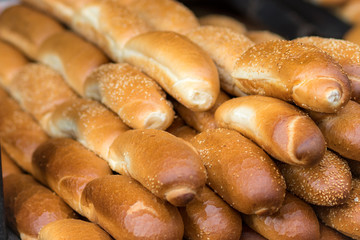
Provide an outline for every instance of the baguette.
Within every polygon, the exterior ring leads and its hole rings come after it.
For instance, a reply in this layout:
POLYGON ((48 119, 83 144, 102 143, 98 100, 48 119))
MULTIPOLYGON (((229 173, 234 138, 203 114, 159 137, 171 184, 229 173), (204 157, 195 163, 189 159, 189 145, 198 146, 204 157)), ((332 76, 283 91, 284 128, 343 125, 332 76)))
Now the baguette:
POLYGON ((234 69, 231 75, 236 79, 235 83, 242 91, 248 94, 259 94, 279 98, 286 101, 292 101, 299 106, 314 111, 332 113, 338 111, 350 100, 351 88, 349 80, 338 63, 332 58, 324 52, 314 46, 291 41, 282 41, 269 41, 258 44, 248 49, 241 57, 237 59, 234 69))
POLYGON ((326 151, 324 156, 319 163, 311 167, 296 166, 280 163, 278 165, 280 170, 286 181, 287 189, 307 202, 312 204, 324 206, 332 206, 344 203, 350 195, 351 187, 351 182, 352 176, 348 165, 346 161, 330 151, 326 151))
POLYGON ((5 215, 8 223, 12 229, 20 235, 21 239, 28 240, 36 240, 39 232, 42 227, 51 222, 62 219, 73 218, 77 216, 59 197, 49 190, 35 181, 31 176, 24 174, 11 174, 3 179, 4 189, 4 199, 5 215))
POLYGON ((87 150, 79 143, 74 140, 65 138, 58 138, 49 140, 39 146, 33 155, 33 159, 32 163, 38 176, 43 176, 39 180, 50 187, 55 192, 74 210, 81 214, 82 210, 80 202, 82 192, 86 185, 88 183, 94 179, 109 175, 112 173, 107 163, 98 157, 93 153, 87 150))
POLYGON ((223 27, 228 28, 235 32, 240 34, 244 34, 247 30, 245 25, 239 21, 231 17, 224 15, 214 14, 210 14, 199 18, 200 25, 207 26, 223 27))
POLYGON ((269 154, 276 159, 292 165, 310 166, 319 162, 324 155, 325 149, 325 141, 319 129, 311 119, 297 108, 287 103, 277 99, 263 96, 247 96, 229 100, 220 106, 215 113, 215 118, 218 126, 222 127, 235 129, 259 145, 269 154))
POLYGON ((197 149, 206 168, 208 173, 208 185, 212 188, 228 203, 234 208, 243 213, 250 214, 270 214, 274 213, 280 208, 285 196, 285 182, 279 171, 273 161, 256 145, 235 131, 218 128, 220 129, 208 130, 197 135, 189 142, 197 149))
POLYGON ((246 94, 236 86, 235 81, 231 76, 236 60, 249 48, 255 44, 243 35, 226 28, 222 27, 205 26, 203 27, 197 28, 187 33, 186 36, 191 40, 202 48, 215 62, 219 73, 221 88, 229 94, 237 96, 243 96, 246 94))
POLYGON ((316 122, 324 137, 329 148, 335 151, 344 157, 355 160, 360 161, 360 140, 357 133, 360 129, 360 105, 354 101, 350 101, 347 105, 336 114, 324 114, 313 112, 309 112, 310 117, 316 122))
POLYGON ((24 170, 34 175, 34 171, 31 162, 31 158, 33 153, 37 147, 49 138, 28 113, 25 113, 20 107, 4 90, 0 88, 0 101, 1 105, 0 118, 0 136, 1 146, 18 165, 24 170))
POLYGON ((37 11, 25 6, 20 5, 16 5, 9 8, 4 11, 0 16, 0 38, 10 43, 15 46, 19 49, 28 57, 35 60, 40 46, 47 38, 54 34, 64 30, 62 26, 50 17, 37 11))
POLYGON ((131 38, 125 45, 123 51, 123 60, 137 67, 156 80, 163 89, 186 107, 194 111, 204 111, 210 109, 214 104, 219 93, 219 84, 218 73, 215 65, 207 54, 185 37, 173 32, 150 32, 131 38))
POLYGON ((0 40, 0 53, 1 51, 0 60, 0 85, 1 85, 5 88, 7 88, 11 82, 18 71, 28 62, 26 58, 15 48, 8 44, 0 40))
POLYGON ((20 168, 16 165, 14 161, 10 159, 9 155, 2 149, 1 150, 1 160, 2 174, 2 178, 4 178, 9 175, 14 174, 19 174, 22 172, 20 168))
POLYGON ((215 239, 239 240, 242 230, 242 222, 240 214, 229 206, 211 190, 205 186, 202 191, 189 203, 184 207, 179 209, 184 223, 185 231, 184 235, 187 239, 198 240, 215 239))
POLYGON ((216 122, 215 119, 214 114, 217 109, 221 104, 230 99, 228 95, 220 90, 220 93, 214 105, 210 110, 203 112, 195 112, 178 103, 174 101, 174 107, 177 112, 187 124, 195 129, 200 132, 204 131, 208 129, 213 129, 217 128, 216 122))
POLYGON ((243 218, 246 224, 261 235, 270 240, 294 240, 303 239, 301 240, 319 239, 320 237, 319 223, 314 211, 309 205, 287 192, 283 205, 278 212, 270 216, 248 215, 243 215, 243 218))
POLYGON ((284 40, 284 38, 279 35, 269 31, 258 31, 252 30, 254 31, 249 31, 244 34, 252 41, 257 44, 260 43, 268 41, 280 40, 284 40))
POLYGON ((174 116, 174 112, 171 103, 166 100, 166 95, 154 81, 150 78, 136 69, 125 63, 119 64, 107 64, 95 69, 87 79, 84 87, 86 96, 100 101, 120 116, 124 123, 133 128, 137 129, 152 128, 165 130, 172 123, 174 116))
POLYGON ((360 219, 360 206, 359 202, 360 186, 360 180, 355 178, 354 178, 352 182, 352 189, 350 195, 345 203, 341 205, 332 207, 316 207, 315 209, 320 219, 327 225, 335 229, 345 235, 355 239, 360 239, 360 225, 359 227, 360 219))
POLYGON ((49 66, 60 73, 66 81, 79 95, 84 96, 84 84, 87 76, 96 68, 105 63, 110 62, 107 58, 98 48, 82 39, 73 33, 68 31, 62 31, 51 36, 40 46, 37 58, 38 61, 49 66))
POLYGON ((112 238, 103 230, 95 224, 80 220, 74 219, 63 219, 48 224, 43 227, 40 231, 38 240, 60 240, 67 239, 72 240, 70 239, 93 240, 111 240, 112 238))
POLYGON ((324 38, 318 37, 305 37, 294 40, 300 42, 307 44, 311 44, 321 49, 327 53, 331 56, 340 64, 347 75, 351 83, 352 88, 351 99, 355 101, 360 102, 360 46, 356 44, 344 40, 324 38))
POLYGON ((99 224, 116 239, 158 239, 160 240, 167 239, 171 240, 182 239, 183 233, 183 225, 180 214, 176 208, 167 203, 156 198, 139 184, 135 181, 125 176, 113 175, 95 179, 87 184, 82 195, 81 202, 84 214, 90 220, 99 224))
POLYGON ((194 129, 185 124, 185 122, 179 117, 177 116, 176 115, 172 124, 166 131, 177 137, 184 139, 186 141, 190 141, 197 133, 198 132, 194 129))

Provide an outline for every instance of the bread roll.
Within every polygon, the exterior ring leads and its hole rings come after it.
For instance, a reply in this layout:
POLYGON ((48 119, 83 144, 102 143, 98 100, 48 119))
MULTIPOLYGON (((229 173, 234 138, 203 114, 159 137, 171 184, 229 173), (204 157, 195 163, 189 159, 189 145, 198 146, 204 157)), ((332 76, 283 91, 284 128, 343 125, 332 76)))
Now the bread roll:
POLYGON ((32 163, 38 176, 43 176, 40 180, 58 194, 74 210, 81 214, 82 212, 80 201, 82 192, 86 185, 88 183, 94 179, 108 175, 112 173, 108 165, 105 161, 86 149, 79 143, 74 140, 65 138, 58 138, 49 140, 39 146, 33 155, 33 159, 32 163))
POLYGON ((360 221, 360 205, 359 201, 360 187, 360 180, 355 177, 352 181, 352 189, 350 195, 347 200, 344 204, 332 207, 316 207, 315 209, 320 219, 327 225, 333 228, 347 236, 356 239, 360 239, 360 225, 359 227, 360 221))
POLYGON ((106 56, 96 47, 69 31, 64 31, 53 35, 46 40, 40 47, 37 59, 40 62, 49 66, 60 73, 68 84, 80 95, 84 97, 84 84, 87 76, 96 68, 105 63, 109 62, 106 56))
POLYGON ((7 9, 1 14, 0 19, 0 38, 10 43, 18 48, 30 58, 35 59, 37 55, 40 45, 49 37, 54 34, 64 30, 62 26, 54 20, 48 16, 44 14, 25 6, 21 5, 17 5, 7 9))
POLYGON ((352 176, 348 165, 346 161, 330 151, 326 151, 324 156, 319 163, 311 167, 293 166, 287 164, 279 163, 279 168, 286 181, 287 189, 307 202, 312 204, 326 206, 331 206, 338 205, 345 202, 350 195, 351 187, 351 182, 352 176))
POLYGON ((320 240, 350 240, 350 239, 341 234, 335 230, 321 223, 320 224, 320 236, 321 234, 320 240))
POLYGON ((244 34, 247 30, 245 25, 239 21, 231 17, 224 15, 214 14, 210 14, 199 18, 199 21, 201 25, 206 26, 211 25, 209 26, 223 27, 231 29, 231 30, 240 34, 244 34))
POLYGON ((9 155, 3 150, 5 149, 1 149, 1 160, 2 174, 2 178, 4 178, 9 175, 14 174, 19 174, 22 172, 20 168, 16 165, 14 161, 10 159, 9 155))
POLYGON ((219 127, 231 128, 236 130, 256 143, 264 149, 269 154, 275 158, 286 163, 294 165, 309 166, 319 162, 323 156, 325 151, 325 141, 319 129, 311 119, 297 108, 287 103, 277 99, 263 96, 247 96, 229 100, 220 106, 215 113, 215 118, 219 127))
POLYGON ((88 40, 96 44, 114 61, 122 61, 123 47, 128 40, 140 34, 151 30, 147 23, 135 14, 124 7, 116 0, 109 0, 105 1, 99 0, 90 0, 84 2, 80 8, 76 9, 70 25, 74 30, 84 36, 88 40))
POLYGON ((288 101, 292 101, 300 107, 319 112, 325 112, 332 113, 338 111, 348 102, 351 92, 351 88, 349 80, 342 70, 339 64, 331 57, 319 49, 313 46, 291 41, 282 41, 269 41, 258 44, 248 49, 237 61, 231 75, 236 79, 235 83, 241 90, 248 94, 259 94, 278 98, 288 101))
POLYGON ((195 129, 200 132, 204 131, 208 129, 213 129, 217 128, 216 122, 215 119, 214 114, 217 109, 221 104, 230 99, 228 95, 220 90, 220 93, 214 105, 210 110, 203 112, 195 112, 176 102, 174 102, 174 105, 175 109, 180 116, 184 119, 187 124, 195 129))
POLYGON ((184 207, 179 209, 184 222, 185 232, 184 236, 188 239, 197 240, 204 240, 208 239, 217 240, 215 239, 239 240, 242 230, 241 226, 242 222, 240 214, 229 206, 218 196, 214 192, 205 186, 202 191, 189 203, 184 207))
POLYGON ((312 208, 307 204, 289 193, 287 193, 283 205, 277 213, 268 216, 250 215, 243 215, 243 218, 247 225, 266 238, 270 240, 300 240, 298 239, 306 240, 319 239, 320 237, 319 222, 312 208))
POLYGON ((360 24, 355 24, 345 33, 343 37, 345 41, 346 40, 352 42, 356 44, 360 45, 360 24))
POLYGON ((163 31, 171 31, 180 33, 184 33, 190 30, 199 26, 198 20, 194 14, 185 6, 181 3, 177 1, 173 0, 154 0, 150 1, 146 0, 121 0, 122 3, 132 11, 141 17, 146 23, 150 25, 153 29, 163 31))
POLYGON ((0 60, 0 83, 3 87, 7 88, 13 79, 16 73, 28 62, 26 58, 15 48, 8 44, 0 40, 0 53, 1 51, 0 60))
POLYGON ((255 44, 243 35, 233 31, 227 28, 223 27, 204 26, 193 30, 186 34, 187 37, 202 48, 213 59, 217 66, 219 74, 221 87, 223 90, 232 95, 239 96, 245 96, 244 92, 239 89, 235 84, 235 80, 231 76, 236 60, 249 48, 255 44))
POLYGON ((185 123, 179 116, 175 116, 174 120, 172 124, 166 131, 177 137, 184 139, 186 141, 190 141, 197 133, 198 132, 194 129, 185 124, 185 123))
POLYGON ((125 176, 114 175, 96 179, 87 184, 84 190, 81 201, 85 215, 88 219, 98 224, 116 239, 170 239, 168 240, 182 239, 183 233, 183 224, 179 213, 176 208, 167 203, 156 198, 135 181, 125 176))
POLYGON ((253 30, 254 31, 249 31, 244 34, 252 41, 257 44, 260 43, 268 41, 280 40, 284 40, 284 38, 279 35, 269 31, 263 30, 265 31, 257 30, 259 31, 253 30))
MULTIPOLYGON (((345 21, 349 23, 355 24, 360 22, 360 2, 356 0, 347 0, 347 2, 343 5, 336 11, 338 16, 344 20, 345 21)), ((340 1, 342 0, 338 0, 340 1)))
POLYGON ((123 60, 139 68, 148 75, 158 82, 161 87, 178 101, 188 108, 194 111, 204 111, 210 109, 214 104, 219 93, 219 85, 218 74, 215 65, 206 53, 186 38, 173 32, 149 32, 132 38, 125 44, 123 52, 123 60))
POLYGON ((28 64, 19 71, 12 82, 9 87, 12 95, 26 111, 30 112, 45 130, 46 129, 51 113, 61 104, 67 101, 77 98, 77 96, 71 91, 58 73, 54 70, 42 64, 28 64))
POLYGON ((85 95, 100 101, 111 109, 120 116, 123 121, 129 126, 136 129, 152 128, 165 130, 172 123, 174 116, 174 112, 171 103, 166 100, 166 95, 157 84, 156 82, 136 69, 125 63, 119 64, 109 64, 103 65, 92 72, 85 84, 85 95))
POLYGON ((112 238, 103 230, 98 226, 96 224, 80 220, 74 219, 62 219, 64 220, 59 220, 48 224, 43 227, 40 231, 38 240, 59 240, 68 239, 95 240, 111 240, 112 238))
POLYGON ((125 175, 129 175, 138 181, 155 195, 160 198, 165 199, 175 206, 183 206, 192 200, 200 189, 204 186, 206 179, 206 174, 205 169, 196 150, 189 144, 185 141, 161 130, 146 129, 144 130, 130 130, 122 134, 114 141, 109 150, 109 163, 113 170, 125 175))
POLYGON ((242 231, 240 240, 267 240, 267 239, 263 237, 259 234, 247 226, 248 225, 243 224, 242 227, 242 231))
POLYGON ((235 131, 218 128, 220 129, 208 130, 197 135, 189 142, 197 149, 206 168, 208 173, 208 185, 216 191, 226 202, 239 211, 248 214, 271 214, 275 212, 280 208, 285 196, 285 182, 279 171, 273 161, 258 147, 253 143, 235 131))
POLYGON ((0 101, 1 105, 0 118, 0 136, 1 146, 18 165, 24 170, 30 173, 34 174, 33 168, 31 162, 32 154, 39 145, 48 139, 47 135, 44 132, 29 114, 25 113, 15 101, 0 87, 0 101))
POLYGON ((36 240, 39 232, 41 228, 49 223, 57 220, 76 217, 75 213, 56 195, 52 192, 35 181, 31 176, 24 174, 11 174, 3 179, 4 189, 4 197, 5 215, 8 223, 14 231, 18 233, 22 239, 36 240))
POLYGON ((307 44, 311 44, 321 49, 327 53, 335 59, 342 67, 351 82, 352 90, 351 99, 355 101, 360 102, 360 46, 351 42, 343 40, 317 37, 305 37, 296 39, 297 42, 301 42, 307 44))
POLYGON ((344 157, 355 160, 360 161, 360 140, 357 133, 360 131, 360 106, 357 102, 350 101, 347 105, 336 114, 324 114, 313 112, 308 112, 311 117, 317 124, 325 138, 328 147, 333 150, 337 152, 344 157))

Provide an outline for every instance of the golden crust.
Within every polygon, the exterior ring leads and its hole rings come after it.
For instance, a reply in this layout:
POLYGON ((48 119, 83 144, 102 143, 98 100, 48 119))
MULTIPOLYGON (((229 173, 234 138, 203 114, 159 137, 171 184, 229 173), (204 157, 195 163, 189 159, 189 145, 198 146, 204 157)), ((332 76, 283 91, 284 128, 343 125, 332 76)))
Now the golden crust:
POLYGON ((284 40, 284 38, 279 35, 269 31, 263 31, 257 30, 259 31, 252 30, 254 31, 249 31, 244 34, 252 41, 257 44, 260 43, 268 41, 279 40, 284 40))
POLYGON ((4 178, 9 175, 13 174, 17 174, 22 172, 21 170, 12 159, 10 159, 9 155, 6 153, 4 149, 1 149, 1 161, 2 173, 2 177, 4 178))
POLYGON ((321 223, 320 224, 320 236, 321 234, 320 240, 347 240, 350 239, 346 237, 340 233, 333 229, 321 223))
POLYGON ((275 212, 280 208, 285 196, 285 182, 274 162, 258 147, 253 143, 235 131, 221 128, 213 130, 208 130, 197 135, 190 141, 199 153, 208 173, 208 185, 235 209, 246 214, 271 214, 275 212))
POLYGON ((224 28, 228 28, 235 32, 240 34, 244 34, 247 30, 245 25, 239 21, 231 17, 224 15, 214 14, 210 14, 199 18, 199 20, 200 24, 204 26, 209 26, 207 25, 224 28))
POLYGON ((180 117, 175 115, 174 120, 172 124, 166 131, 172 134, 177 137, 184 139, 186 141, 190 141, 197 133, 198 132, 194 129, 185 124, 185 122, 180 117))
POLYGON ((36 59, 37 54, 40 46, 47 38, 56 33, 64 30, 62 26, 57 22, 53 19, 46 15, 31 8, 21 5, 17 5, 7 9, 1 14, 0 19, 0 38, 14 45, 18 48, 30 58, 36 59))

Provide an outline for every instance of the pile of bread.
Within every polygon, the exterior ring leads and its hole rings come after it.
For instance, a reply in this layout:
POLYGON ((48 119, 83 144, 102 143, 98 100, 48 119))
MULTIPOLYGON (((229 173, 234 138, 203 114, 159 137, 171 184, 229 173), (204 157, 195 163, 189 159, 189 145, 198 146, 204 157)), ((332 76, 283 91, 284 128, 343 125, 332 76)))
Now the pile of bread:
POLYGON ((249 32, 238 22, 223 16, 208 16, 199 20, 184 5, 172 0, 23 0, 24 4, 9 8, 0 15, 0 132, 6 217, 9 225, 24 239, 216 239, 345 239, 349 237, 360 239, 360 69, 360 46, 343 40, 306 37, 288 41, 270 32, 249 32))

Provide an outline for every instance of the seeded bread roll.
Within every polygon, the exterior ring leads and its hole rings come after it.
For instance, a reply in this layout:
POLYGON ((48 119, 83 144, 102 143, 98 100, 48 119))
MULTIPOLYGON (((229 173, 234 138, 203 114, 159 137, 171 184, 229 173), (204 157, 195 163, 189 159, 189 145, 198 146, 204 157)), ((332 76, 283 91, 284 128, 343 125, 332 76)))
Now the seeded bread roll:
POLYGON ((28 62, 21 52, 20 52, 15 48, 8 44, 0 40, 0 53, 1 51, 0 60, 0 83, 3 87, 7 88, 18 71, 28 62))
POLYGON ((125 176, 115 175, 105 177, 96 179, 87 184, 85 188, 81 199, 84 215, 93 222, 101 224, 101 227, 111 234, 116 239, 143 239, 176 240, 181 240, 183 235, 183 223, 180 215, 177 209, 169 204, 155 197, 137 182, 125 176))
POLYGON ((199 18, 199 21, 201 25, 205 26, 210 25, 210 26, 223 27, 231 29, 231 30, 240 34, 244 34, 247 30, 245 25, 237 20, 231 17, 224 15, 214 14, 210 14, 199 18))
POLYGON ((304 113, 295 107, 287 103, 277 99, 263 96, 247 96, 229 100, 220 106, 215 113, 215 118, 219 127, 231 128, 236 130, 256 143, 264 149, 269 154, 275 158, 286 163, 294 165, 309 166, 318 163, 324 155, 325 149, 325 141, 319 129, 313 121, 304 113))
POLYGON ((318 164, 310 167, 296 166, 280 163, 278 165, 280 170, 286 181, 287 189, 307 202, 312 204, 326 206, 332 206, 344 203, 350 195, 351 187, 351 180, 352 178, 349 166, 345 160, 330 151, 326 151, 324 156, 318 164))
POLYGON ((54 34, 64 30, 60 24, 50 17, 44 14, 25 6, 21 5, 16 5, 5 10, 0 16, 0 38, 10 43, 15 46, 28 56, 29 58, 36 59, 37 54, 40 46, 47 38, 54 34))
POLYGON ((326 141, 328 147, 338 153, 342 156, 351 159, 355 160, 360 161, 360 140, 357 133, 360 131, 360 105, 354 101, 350 101, 347 105, 336 114, 328 114, 312 112, 309 112, 310 117, 315 121, 322 133, 326 141))
POLYGON ((217 128, 216 122, 215 119, 214 114, 218 107, 226 101, 230 99, 228 95, 220 90, 220 93, 214 105, 210 110, 203 112, 195 112, 189 109, 177 102, 174 102, 174 107, 177 112, 187 124, 195 129, 200 132, 204 131, 208 129, 213 129, 217 128))
POLYGON ((51 36, 40 46, 37 58, 38 61, 49 66, 60 73, 66 81, 79 95, 84 96, 84 86, 86 78, 95 69, 101 65, 109 62, 106 56, 96 47, 90 43, 84 40, 75 34, 69 31, 62 31, 64 32, 57 33, 51 36))
POLYGON ((258 44, 248 49, 241 57, 237 59, 234 69, 231 75, 236 79, 235 83, 242 91, 248 94, 259 94, 278 98, 287 101, 292 101, 299 106, 314 111, 332 113, 338 111, 347 103, 350 98, 351 92, 351 86, 349 80, 339 64, 327 54, 314 46, 291 41, 269 41, 258 44))
POLYGON ((297 239, 307 240, 320 239, 320 234, 319 223, 314 211, 309 205, 287 192, 283 205, 278 212, 270 216, 248 215, 243 215, 243 219, 248 226, 269 240, 299 240, 297 239))
POLYGON ((351 99, 355 101, 360 102, 360 46, 351 42, 343 40, 317 37, 305 37, 294 40, 300 42, 307 44, 311 44, 321 49, 327 53, 331 56, 340 64, 347 75, 351 83, 352 90, 351 99))
POLYGON ((137 67, 158 82, 161 87, 178 101, 188 108, 194 111, 205 111, 209 109, 214 105, 219 93, 219 82, 218 73, 215 65, 209 56, 201 49, 187 38, 179 34, 172 32, 164 32, 156 31, 139 35, 129 40, 125 45, 123 51, 123 60, 137 67))
POLYGON ((279 171, 273 161, 256 145, 235 131, 219 128, 220 129, 208 130, 197 135, 189 142, 197 149, 206 168, 208 173, 208 185, 216 191, 226 202, 239 211, 248 214, 271 214, 275 212, 280 208, 285 196, 285 182, 279 171))
POLYGON ((59 240, 68 239, 95 240, 111 240, 112 238, 103 230, 98 226, 96 224, 80 220, 74 219, 63 219, 48 224, 43 227, 40 231, 38 240, 59 240))
POLYGON ((214 61, 218 69, 221 88, 228 93, 235 96, 243 96, 246 94, 236 86, 235 81, 232 77, 231 74, 234 68, 236 60, 247 50, 255 44, 244 35, 243 35, 224 27, 205 26, 194 29, 185 35, 192 41, 201 47, 214 61))
POLYGON ((199 240, 213 239, 214 240, 218 239, 239 240, 242 230, 242 222, 240 214, 228 205, 210 189, 205 186, 202 191, 189 203, 184 207, 179 209, 184 222, 185 232, 184 236, 188 239, 199 240))
POLYGON ((171 103, 166 100, 166 95, 157 84, 155 81, 128 64, 123 63, 119 64, 105 64, 94 70, 87 79, 84 88, 86 96, 100 101, 120 116, 124 123, 133 128, 137 129, 152 128, 165 130, 172 123, 174 116, 174 112, 171 103))
POLYGON ((48 137, 29 114, 25 113, 15 101, 0 87, 0 101, 1 105, 0 118, 0 134, 1 146, 18 165, 24 170, 32 174, 34 174, 33 168, 31 162, 31 158, 33 153, 37 147, 48 139, 48 137))
POLYGON ((20 168, 16 165, 14 161, 10 159, 9 155, 3 150, 5 149, 1 149, 1 160, 2 174, 2 178, 4 178, 9 175, 14 174, 19 174, 22 172, 20 168))
POLYGON ((352 181, 352 189, 350 195, 347 200, 344 204, 332 207, 316 207, 315 209, 320 219, 327 225, 333 228, 347 236, 356 239, 360 239, 360 203, 359 199, 360 189, 360 180, 355 178, 352 181))
POLYGON ((4 191, 4 203, 6 218, 8 223, 12 229, 20 235, 21 239, 36 240, 38 237, 39 232, 41 228, 51 222, 62 219, 72 218, 76 217, 75 213, 56 195, 48 189, 36 182, 31 176, 24 174, 11 174, 3 179, 4 191))
POLYGON ((260 43, 268 41, 280 40, 284 40, 284 38, 279 35, 269 31, 263 30, 265 31, 258 30, 260 31, 252 30, 254 31, 249 31, 244 34, 252 41, 257 44, 260 43))

